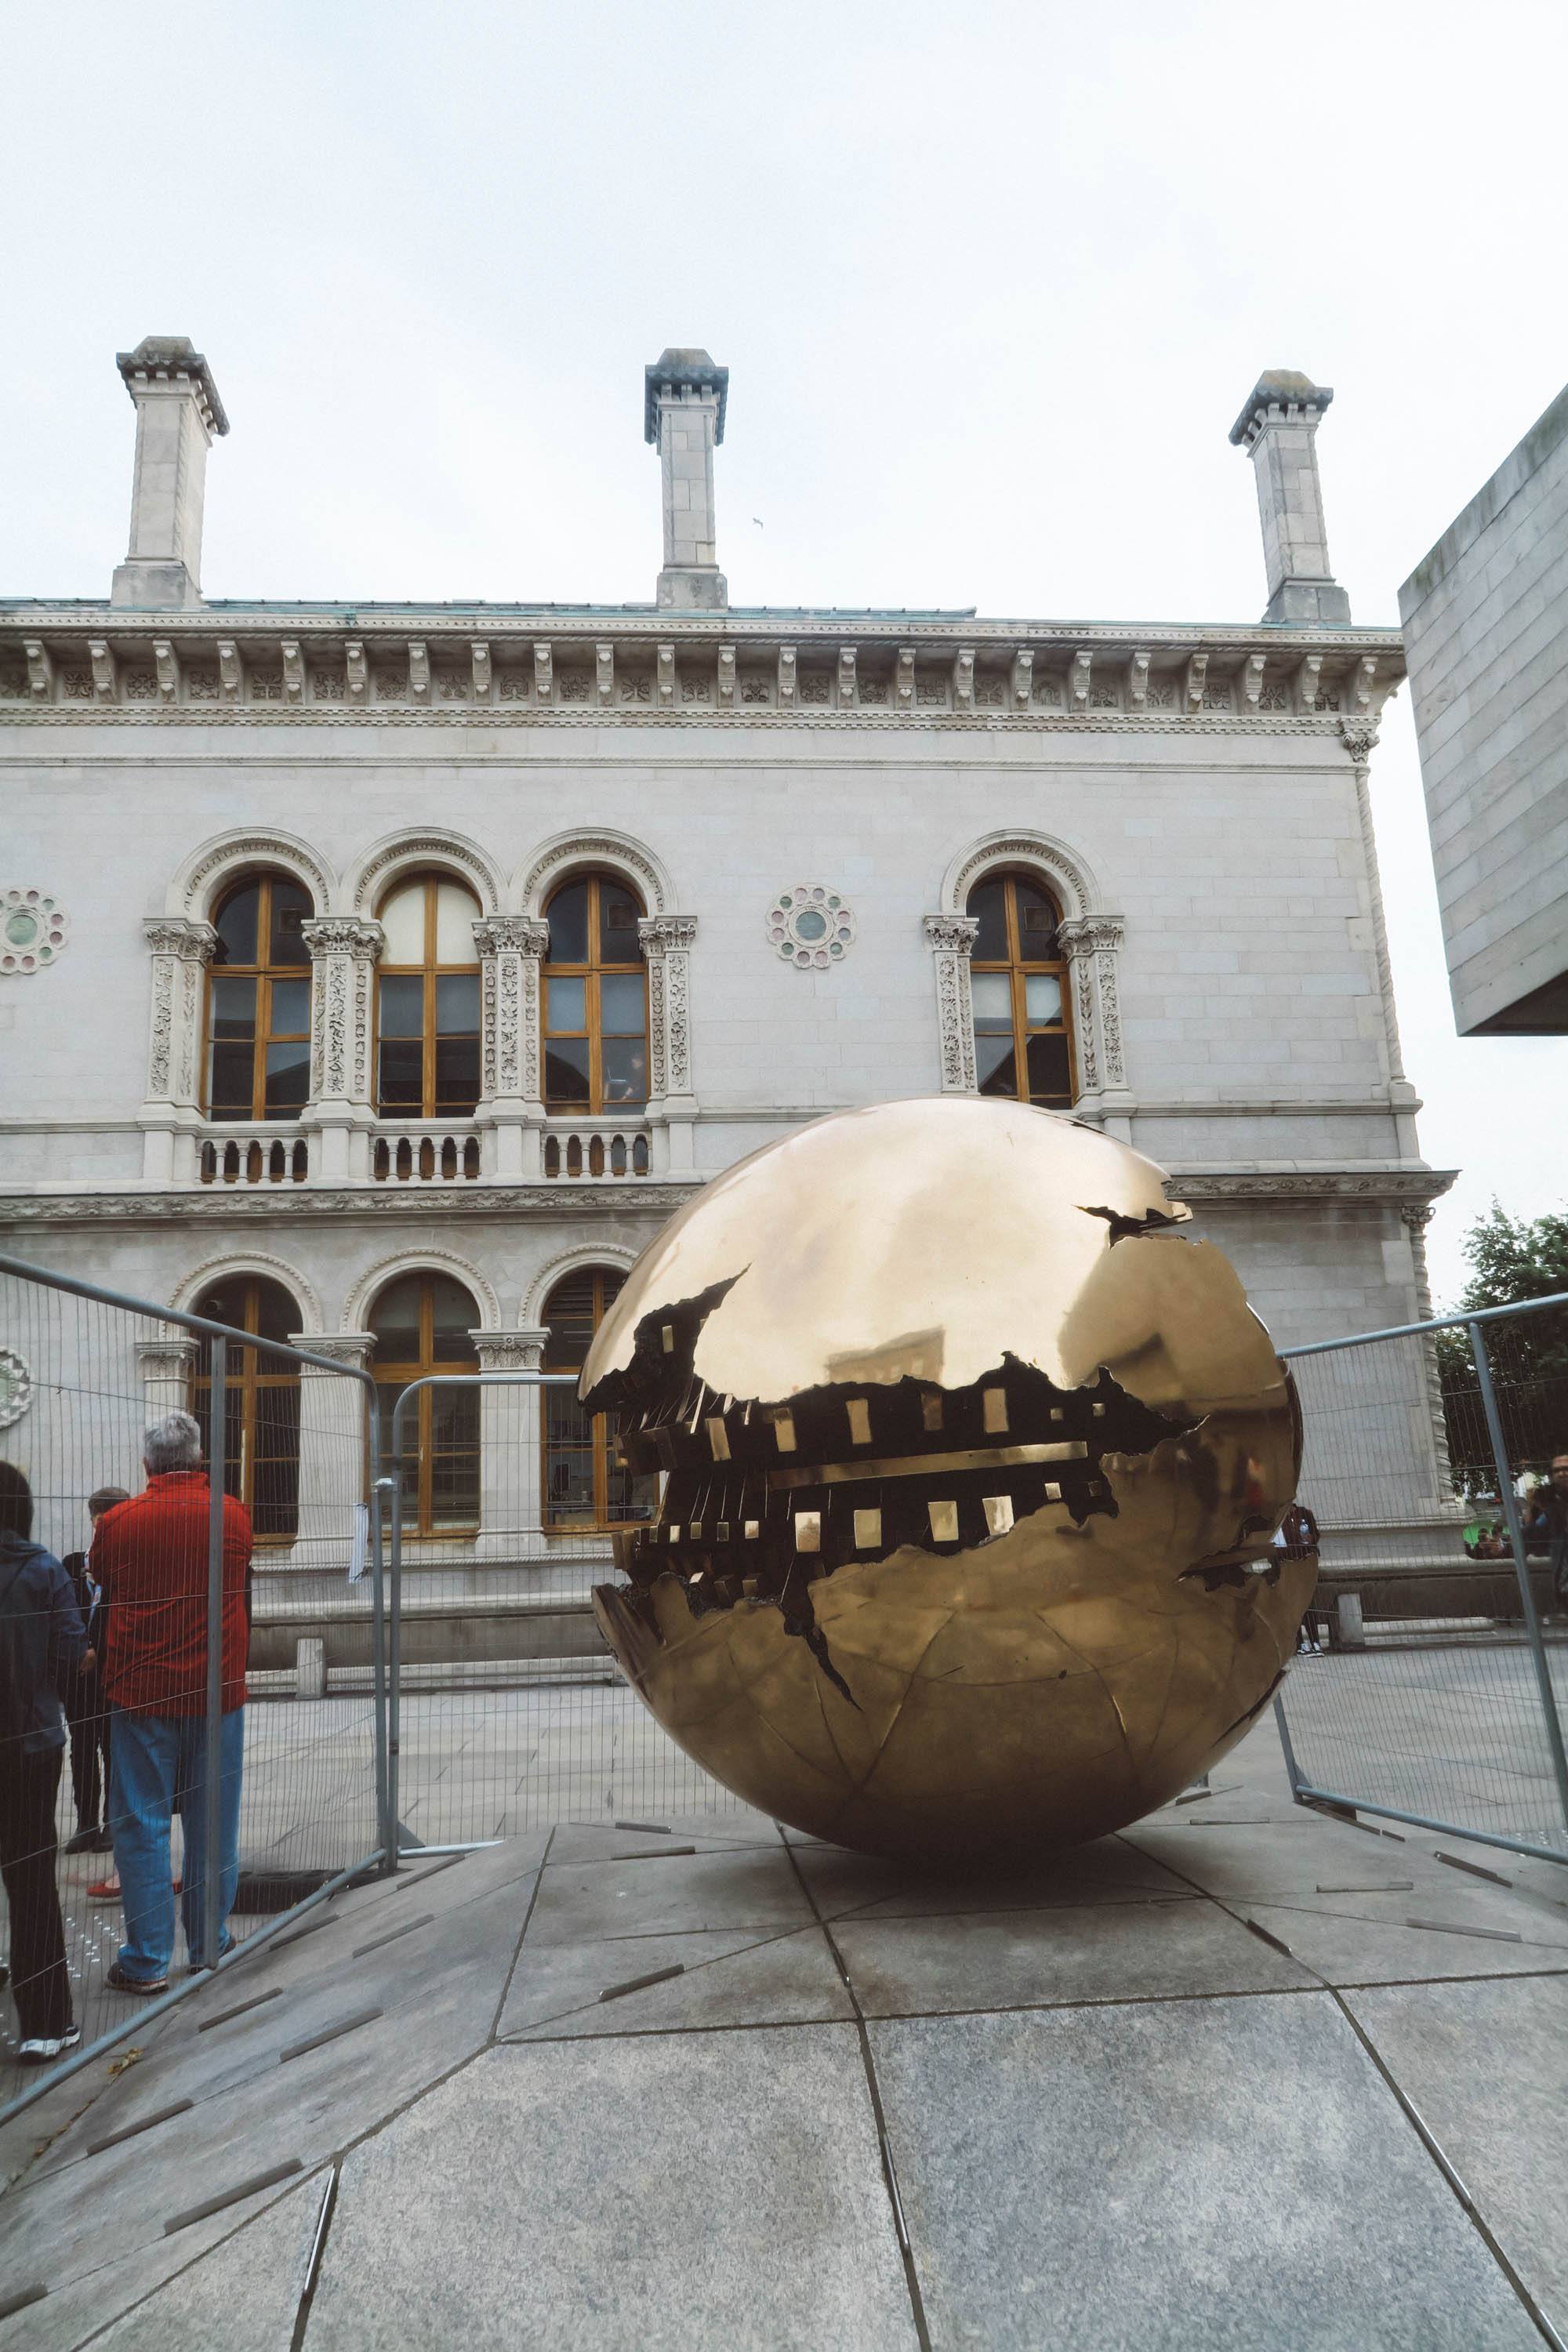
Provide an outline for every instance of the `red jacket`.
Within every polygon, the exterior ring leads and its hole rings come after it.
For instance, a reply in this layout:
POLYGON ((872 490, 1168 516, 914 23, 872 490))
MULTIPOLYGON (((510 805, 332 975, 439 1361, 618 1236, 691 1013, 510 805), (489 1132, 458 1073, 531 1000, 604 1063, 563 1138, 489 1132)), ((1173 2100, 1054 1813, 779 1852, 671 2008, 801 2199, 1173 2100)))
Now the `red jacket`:
MULTIPOLYGON (((150 1475, 145 1493, 110 1508, 99 1522, 92 1549, 92 1568, 104 1591, 107 1611, 103 1675, 109 1703, 133 1712, 178 1717, 206 1713, 206 1615, 209 1486, 203 1470, 150 1475)), ((222 1708, 226 1714, 246 1703, 245 1672, 248 1642, 246 1582, 253 1543, 249 1515, 237 1500, 226 1496, 223 1507, 222 1708)))

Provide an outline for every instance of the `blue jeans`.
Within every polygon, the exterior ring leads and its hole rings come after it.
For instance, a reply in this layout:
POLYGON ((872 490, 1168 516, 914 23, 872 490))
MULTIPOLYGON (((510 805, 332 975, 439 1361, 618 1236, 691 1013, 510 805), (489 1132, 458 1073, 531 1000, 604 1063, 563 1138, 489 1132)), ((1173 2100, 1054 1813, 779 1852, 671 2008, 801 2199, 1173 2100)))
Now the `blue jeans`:
MULTIPOLYGON (((118 1958, 127 1974, 151 1980, 165 1976, 174 1948, 174 1911, 171 1861, 171 1822, 177 1790, 180 1794, 184 1839, 182 1904, 186 1945, 193 1966, 211 1965, 203 1947, 206 1843, 205 1716, 163 1717, 114 1708, 111 1719, 110 1830, 121 1892, 126 1937, 118 1958)), ((220 1750, 219 1954, 230 1948, 226 1922, 237 1891, 238 1822, 243 1760, 244 1709, 235 1708, 221 1717, 220 1750)))

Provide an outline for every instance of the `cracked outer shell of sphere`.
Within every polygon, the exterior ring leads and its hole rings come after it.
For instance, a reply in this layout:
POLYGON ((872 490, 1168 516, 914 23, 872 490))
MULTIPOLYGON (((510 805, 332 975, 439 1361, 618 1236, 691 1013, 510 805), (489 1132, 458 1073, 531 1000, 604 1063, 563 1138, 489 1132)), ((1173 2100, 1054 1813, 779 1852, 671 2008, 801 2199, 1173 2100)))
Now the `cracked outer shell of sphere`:
POLYGON ((595 1607, 622 1667, 660 1724, 696 1761, 749 1803, 816 1836, 876 1852, 950 1861, 1016 1860, 1108 1832, 1170 1800, 1246 1732, 1278 1685, 1315 1580, 1316 1564, 1270 1549, 1300 1469, 1299 1421, 1288 1376, 1222 1253, 1184 1236, 1157 1167, 1123 1145, 1058 1115, 1008 1103, 942 1097, 828 1118, 725 1171, 648 1245, 595 1339, 580 1386, 593 1407, 615 1412, 629 1461, 667 1474, 658 1525, 616 1538, 626 1584, 598 1588, 595 1607))

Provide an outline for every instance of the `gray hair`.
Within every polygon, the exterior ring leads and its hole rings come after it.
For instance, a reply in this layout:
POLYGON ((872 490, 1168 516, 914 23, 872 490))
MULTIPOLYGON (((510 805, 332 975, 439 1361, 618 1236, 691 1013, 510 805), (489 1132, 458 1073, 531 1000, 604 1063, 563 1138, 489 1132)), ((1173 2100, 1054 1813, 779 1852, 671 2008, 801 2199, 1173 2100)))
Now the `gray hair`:
POLYGON ((186 1412, 174 1412, 151 1426, 146 1432, 143 1444, 143 1458, 148 1472, 155 1474, 200 1468, 202 1461, 201 1433, 196 1419, 186 1412))

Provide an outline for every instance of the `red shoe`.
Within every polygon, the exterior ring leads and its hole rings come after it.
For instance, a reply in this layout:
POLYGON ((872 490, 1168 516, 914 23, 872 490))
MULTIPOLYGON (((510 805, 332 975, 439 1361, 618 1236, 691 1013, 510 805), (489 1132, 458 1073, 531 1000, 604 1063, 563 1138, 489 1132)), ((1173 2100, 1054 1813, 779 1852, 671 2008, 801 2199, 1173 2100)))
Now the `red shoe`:
POLYGON ((89 1885, 86 1890, 87 1899, 92 1902, 119 1902, 121 1895, 121 1884, 117 1874, 111 1874, 104 1879, 89 1885))

